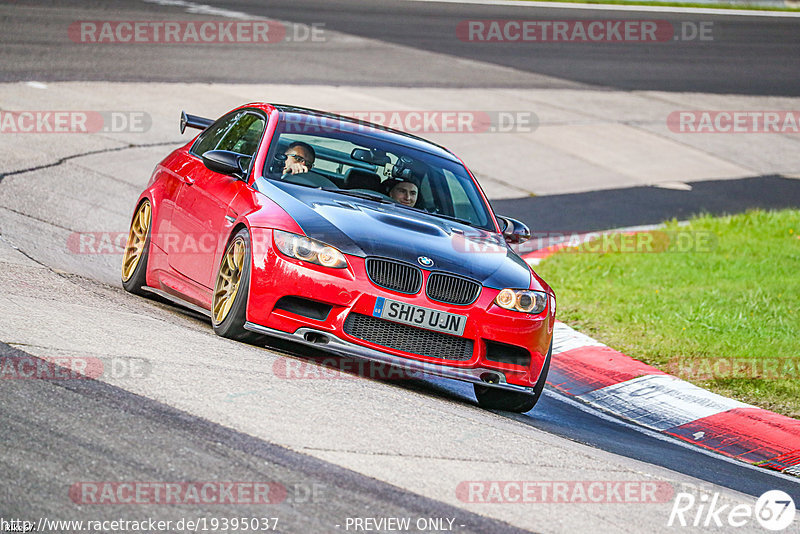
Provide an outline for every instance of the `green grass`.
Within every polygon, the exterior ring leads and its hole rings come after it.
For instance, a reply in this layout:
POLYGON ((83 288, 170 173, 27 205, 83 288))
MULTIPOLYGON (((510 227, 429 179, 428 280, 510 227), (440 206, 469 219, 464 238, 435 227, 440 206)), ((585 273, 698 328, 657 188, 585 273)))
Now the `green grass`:
POLYGON ((782 211, 753 211, 739 215, 722 217, 698 216, 682 227, 674 221, 666 223, 664 231, 636 236, 642 250, 655 250, 651 253, 615 252, 621 241, 587 243, 583 251, 562 252, 545 260, 535 269, 556 290, 559 306, 558 319, 622 352, 720 394, 800 419, 800 210, 782 211))
POLYGON ((628 0, 519 0, 522 1, 536 1, 590 4, 633 5, 644 6, 688 7, 693 8, 718 9, 753 10, 762 11, 776 11, 795 12, 800 11, 800 7, 776 6, 768 6, 734 3, 728 3, 724 4, 718 3, 711 4, 695 2, 646 1, 628 0))

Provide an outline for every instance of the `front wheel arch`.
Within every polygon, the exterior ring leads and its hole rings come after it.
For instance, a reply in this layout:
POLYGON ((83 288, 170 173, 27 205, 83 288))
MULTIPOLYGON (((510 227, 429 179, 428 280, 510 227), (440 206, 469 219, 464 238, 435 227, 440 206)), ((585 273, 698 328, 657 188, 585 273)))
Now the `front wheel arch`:
POLYGON ((147 285, 147 271, 152 241, 152 231, 154 216, 154 208, 152 200, 145 196, 137 204, 131 219, 129 233, 123 258, 121 282, 126 291, 143 296, 147 294, 142 288, 147 285), (134 227, 140 220, 145 205, 147 205, 147 225, 146 234, 140 250, 135 252, 130 249, 134 245, 131 241, 134 237, 135 232, 134 227), (126 265, 133 261, 133 265, 126 265))
POLYGON ((251 233, 245 224, 239 224, 233 229, 218 263, 212 296, 211 315, 212 325, 215 333, 223 337, 248 342, 259 340, 260 336, 245 329, 252 273, 252 240, 251 233))
POLYGON ((518 413, 525 413, 533 409, 539 400, 543 391, 546 381, 552 357, 553 344, 552 340, 538 379, 531 393, 512 391, 480 384, 473 384, 476 397, 481 408, 515 412, 518 413))

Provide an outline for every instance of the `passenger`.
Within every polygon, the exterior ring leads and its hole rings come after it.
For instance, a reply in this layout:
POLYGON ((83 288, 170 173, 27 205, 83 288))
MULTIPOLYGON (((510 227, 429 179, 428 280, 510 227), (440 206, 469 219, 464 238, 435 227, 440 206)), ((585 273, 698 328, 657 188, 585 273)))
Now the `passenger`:
POLYGON ((416 205, 418 199, 419 187, 414 181, 406 180, 393 179, 388 181, 387 188, 387 193, 394 201, 406 206, 413 207, 416 205))
POLYGON ((315 160, 315 152, 312 146, 305 142, 297 141, 290 144, 286 150, 285 154, 287 157, 282 174, 300 174, 309 172, 312 168, 315 160))

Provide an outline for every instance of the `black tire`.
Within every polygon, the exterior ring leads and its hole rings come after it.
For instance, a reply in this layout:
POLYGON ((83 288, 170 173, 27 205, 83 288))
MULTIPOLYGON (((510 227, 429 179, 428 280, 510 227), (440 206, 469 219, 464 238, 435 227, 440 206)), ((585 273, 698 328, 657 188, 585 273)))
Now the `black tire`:
POLYGON ((495 387, 474 384, 474 391, 480 407, 486 409, 498 410, 519 413, 525 413, 534 408, 542 394, 546 381, 549 370, 552 353, 552 340, 540 375, 535 385, 532 393, 526 393, 507 390, 495 387))
POLYGON ((245 329, 247 305, 249 293, 252 257, 250 236, 247 228, 242 228, 231 237, 222 258, 221 263, 218 267, 212 304, 212 323, 214 331, 217 335, 231 339, 251 343, 259 340, 261 336, 245 329), (244 260, 241 272, 241 276, 238 287, 229 310, 223 319, 219 323, 215 319, 215 308, 221 273, 229 251, 238 239, 242 239, 245 247, 244 260))
POLYGON ((146 286, 146 277, 151 237, 152 223, 152 209, 149 200, 144 200, 137 208, 131 223, 131 229, 126 247, 126 253, 123 259, 123 274, 121 279, 123 288, 127 291, 131 293, 143 296, 149 296, 148 292, 144 291, 142 287, 146 286), (150 208, 147 233, 143 249, 135 267, 133 271, 127 279, 125 279, 125 263, 128 259, 127 250, 130 246, 132 231, 140 212, 145 204, 150 208))

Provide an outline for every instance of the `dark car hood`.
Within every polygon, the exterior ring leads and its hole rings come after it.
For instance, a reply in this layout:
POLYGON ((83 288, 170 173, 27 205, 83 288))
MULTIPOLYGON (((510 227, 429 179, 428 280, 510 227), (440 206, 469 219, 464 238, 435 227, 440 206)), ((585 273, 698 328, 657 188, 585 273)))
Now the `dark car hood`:
POLYGON ((434 261, 433 266, 422 268, 451 272, 479 280, 484 286, 496 288, 529 288, 531 283, 531 272, 527 264, 508 247, 500 235, 392 204, 385 204, 294 184, 260 181, 259 190, 268 196, 294 218, 307 235, 336 247, 344 253, 362 257, 377 256, 395 259, 418 265, 418 258, 424 256, 434 261))

